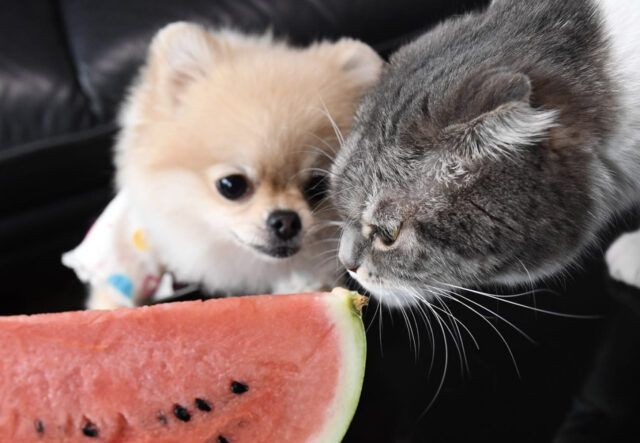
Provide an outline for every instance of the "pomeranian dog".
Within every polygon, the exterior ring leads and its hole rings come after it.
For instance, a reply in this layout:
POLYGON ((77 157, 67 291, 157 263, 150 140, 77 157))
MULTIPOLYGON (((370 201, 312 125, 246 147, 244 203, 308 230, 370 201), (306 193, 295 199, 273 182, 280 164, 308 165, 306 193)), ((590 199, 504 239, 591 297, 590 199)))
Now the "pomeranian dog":
POLYGON ((233 294, 280 293, 319 290, 335 283, 337 237, 332 208, 323 202, 325 174, 340 144, 341 134, 349 130, 357 102, 377 80, 384 62, 369 46, 352 39, 316 43, 306 48, 294 48, 267 35, 249 36, 230 31, 209 31, 196 24, 176 23, 164 27, 152 41, 145 66, 131 90, 120 115, 121 130, 115 152, 118 193, 79 247, 63 256, 63 263, 75 269, 79 277, 90 284, 91 290, 86 307, 105 309, 143 304, 160 289, 162 276, 170 275, 177 282, 201 285, 206 292, 233 294))

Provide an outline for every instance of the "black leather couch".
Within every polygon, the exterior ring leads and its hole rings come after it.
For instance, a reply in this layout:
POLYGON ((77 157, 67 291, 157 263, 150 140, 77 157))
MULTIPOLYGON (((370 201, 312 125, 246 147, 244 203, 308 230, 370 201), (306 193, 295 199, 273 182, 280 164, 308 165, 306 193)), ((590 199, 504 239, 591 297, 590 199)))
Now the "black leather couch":
MULTIPOLYGON (((114 119, 119 101, 143 59, 148 42, 155 31, 170 21, 187 20, 214 26, 231 26, 248 31, 261 31, 267 28, 297 44, 346 35, 360 38, 385 55, 446 16, 482 6, 489 0, 111 0, 103 2, 80 0, 25 0, 0 2, 0 314, 48 312, 82 308, 84 290, 72 272, 60 266, 60 253, 76 245, 112 195, 111 147, 116 129, 114 119)), ((549 442, 571 407, 572 397, 586 378, 603 321, 578 321, 533 314, 507 306, 498 311, 538 339, 539 346, 530 345, 502 323, 495 322, 511 345, 520 368, 519 378, 501 341, 486 324, 452 307, 473 331, 483 350, 475 352, 469 339, 464 339, 470 372, 462 374, 449 336, 450 358, 448 369, 443 366, 441 337, 436 337, 435 364, 429 376, 431 354, 426 336, 416 358, 399 317, 385 317, 383 331, 369 309, 366 320, 371 323, 368 367, 362 401, 346 442, 549 442), (437 403, 421 420, 416 419, 434 393, 443 371, 448 373, 437 403)), ((588 261, 560 289, 564 297, 537 296, 542 307, 566 312, 607 313, 612 309, 601 261, 598 257, 588 261)), ((594 405, 582 394, 558 441, 609 441, 580 439, 582 434, 610 436, 617 423, 609 419, 607 406, 594 405)), ((615 402, 619 395, 596 380, 595 385, 615 402)), ((598 365, 590 380, 609 377, 598 365)), ((612 331, 613 339, 604 339, 603 350, 610 341, 619 342, 620 331, 612 331)), ((624 368, 626 358, 618 358, 624 368)))

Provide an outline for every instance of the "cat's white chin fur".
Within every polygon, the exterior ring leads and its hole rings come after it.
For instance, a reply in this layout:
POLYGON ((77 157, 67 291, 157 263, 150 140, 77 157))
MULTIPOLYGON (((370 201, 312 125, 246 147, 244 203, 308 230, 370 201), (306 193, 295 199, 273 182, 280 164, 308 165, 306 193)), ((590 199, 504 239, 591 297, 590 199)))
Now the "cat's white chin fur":
POLYGON ((394 308, 404 308, 421 303, 426 303, 430 296, 428 293, 422 293, 411 288, 391 285, 384 285, 380 283, 373 282, 359 276, 358 273, 348 270, 349 275, 355 280, 372 295, 387 307, 394 308))
POLYGON ((624 234, 617 239, 609 248, 606 253, 605 257, 611 277, 634 287, 640 288, 640 230, 633 232, 624 234))

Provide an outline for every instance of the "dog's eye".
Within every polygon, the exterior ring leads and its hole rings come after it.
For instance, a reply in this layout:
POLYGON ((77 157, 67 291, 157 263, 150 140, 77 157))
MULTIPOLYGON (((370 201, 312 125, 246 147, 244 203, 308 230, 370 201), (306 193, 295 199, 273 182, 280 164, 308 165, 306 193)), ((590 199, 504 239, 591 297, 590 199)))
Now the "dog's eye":
POLYGON ((238 174, 230 175, 219 180, 216 184, 216 186, 221 195, 230 200, 237 200, 243 197, 249 191, 249 184, 247 179, 245 176, 238 174))
POLYGON ((327 191, 327 182, 326 177, 322 176, 314 176, 306 182, 303 188, 303 192, 304 196, 311 206, 314 206, 318 204, 326 197, 327 191))

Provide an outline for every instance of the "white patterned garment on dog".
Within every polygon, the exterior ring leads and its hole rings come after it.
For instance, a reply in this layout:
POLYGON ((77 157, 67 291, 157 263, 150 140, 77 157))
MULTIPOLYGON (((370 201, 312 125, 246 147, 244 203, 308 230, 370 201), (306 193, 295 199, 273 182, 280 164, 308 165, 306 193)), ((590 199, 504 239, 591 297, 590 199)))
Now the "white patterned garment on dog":
POLYGON ((63 254, 62 261, 64 265, 74 270, 81 281, 88 283, 94 288, 105 288, 117 304, 123 306, 134 306, 153 296, 160 284, 163 270, 152 250, 152 246, 147 240, 143 226, 131 207, 126 191, 121 191, 109 204, 87 233, 82 243, 73 250, 63 254))

